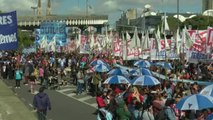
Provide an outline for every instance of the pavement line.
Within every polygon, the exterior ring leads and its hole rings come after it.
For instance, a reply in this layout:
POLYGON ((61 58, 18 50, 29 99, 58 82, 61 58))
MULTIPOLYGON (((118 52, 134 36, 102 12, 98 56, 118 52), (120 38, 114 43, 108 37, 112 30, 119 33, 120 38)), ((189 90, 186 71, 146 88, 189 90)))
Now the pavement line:
POLYGON ((83 101, 93 98, 92 96, 86 96, 82 98, 77 99, 80 101, 83 101))
POLYGON ((0 120, 3 120, 2 115, 0 112, 0 120))
POLYGON ((33 106, 30 102, 29 105, 29 106, 33 108, 33 106))
POLYGON ((97 103, 92 103, 94 104, 89 104, 92 106, 96 108, 97 108, 97 103))
POLYGON ((68 89, 56 90, 63 93, 64 92, 73 90, 74 89, 66 88, 68 89))
POLYGON ((71 97, 77 94, 75 93, 69 93, 71 94, 67 94, 67 96, 71 97))
MULTIPOLYGON (((94 108, 97 109, 97 104, 96 103, 90 104, 84 101, 79 101, 78 98, 75 98, 76 97, 70 96, 70 98, 71 98, 78 101, 90 106, 94 108), (94 104, 95 104, 95 105, 94 104)), ((63 94, 64 95, 67 96, 67 94, 64 93, 62 91, 61 94, 63 94)), ((69 96, 68 97, 69 97, 69 96)))

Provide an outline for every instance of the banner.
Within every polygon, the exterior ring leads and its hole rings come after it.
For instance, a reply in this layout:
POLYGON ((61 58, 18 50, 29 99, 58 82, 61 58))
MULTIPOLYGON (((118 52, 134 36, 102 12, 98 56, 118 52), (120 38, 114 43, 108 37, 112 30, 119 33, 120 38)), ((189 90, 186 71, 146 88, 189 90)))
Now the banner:
POLYGON ((53 41, 53 37, 56 41, 56 45, 59 46, 64 46, 67 42, 66 24, 63 22, 45 22, 41 23, 41 25, 39 29, 35 29, 36 39, 35 43, 39 44, 45 36, 45 39, 46 37, 48 43, 52 41, 53 41))
POLYGON ((80 53, 85 54, 90 54, 91 50, 89 41, 88 40, 87 36, 83 35, 81 35, 80 48, 80 53))
POLYGON ((5 13, 1 13, 0 16, 0 50, 14 50, 18 48, 18 44, 17 29, 17 20, 16 11, 12 11, 14 12, 5 13))

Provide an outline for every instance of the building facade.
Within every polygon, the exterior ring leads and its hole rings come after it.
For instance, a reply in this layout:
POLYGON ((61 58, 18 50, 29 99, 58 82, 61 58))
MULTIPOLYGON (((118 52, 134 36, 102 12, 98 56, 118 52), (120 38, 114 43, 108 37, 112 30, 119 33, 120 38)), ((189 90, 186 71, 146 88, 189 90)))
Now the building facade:
POLYGON ((213 0, 202 0, 202 11, 204 12, 206 10, 213 9, 213 0))

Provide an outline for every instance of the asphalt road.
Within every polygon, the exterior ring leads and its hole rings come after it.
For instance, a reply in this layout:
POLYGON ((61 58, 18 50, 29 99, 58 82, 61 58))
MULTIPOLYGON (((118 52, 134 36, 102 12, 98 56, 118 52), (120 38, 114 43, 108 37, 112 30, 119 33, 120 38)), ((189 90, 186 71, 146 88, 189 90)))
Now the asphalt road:
MULTIPOLYGON (((66 95, 61 93, 54 90, 47 90, 44 92, 48 93, 49 96, 51 101, 52 109, 51 111, 48 111, 48 120, 94 120, 96 119, 96 115, 94 113, 96 110, 96 108, 82 102, 75 98, 75 99, 66 95)), ((30 86, 26 86, 22 84, 21 83, 21 88, 19 89, 12 87, 15 85, 15 81, 13 80, 4 80, 5 82, 17 95, 29 108, 32 112, 36 112, 34 111, 33 110, 32 103, 33 99, 33 95, 29 92, 30 86)), ((40 86, 37 86, 37 90, 38 88, 40 86)), ((94 99, 93 97, 92 99, 94 99)))

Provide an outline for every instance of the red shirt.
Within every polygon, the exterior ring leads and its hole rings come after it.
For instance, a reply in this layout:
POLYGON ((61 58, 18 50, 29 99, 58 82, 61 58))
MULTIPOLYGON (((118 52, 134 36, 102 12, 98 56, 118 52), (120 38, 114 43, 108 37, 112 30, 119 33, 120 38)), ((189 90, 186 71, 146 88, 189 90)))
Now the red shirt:
MULTIPOLYGON (((132 93, 128 96, 127 100, 128 104, 132 101, 133 95, 133 93, 132 93)), ((143 97, 143 96, 139 94, 139 97, 140 101, 139 102, 143 103, 144 98, 143 97)))
POLYGON ((98 105, 98 108, 102 108, 107 106, 106 103, 105 103, 103 98, 101 97, 96 97, 96 101, 98 105))

